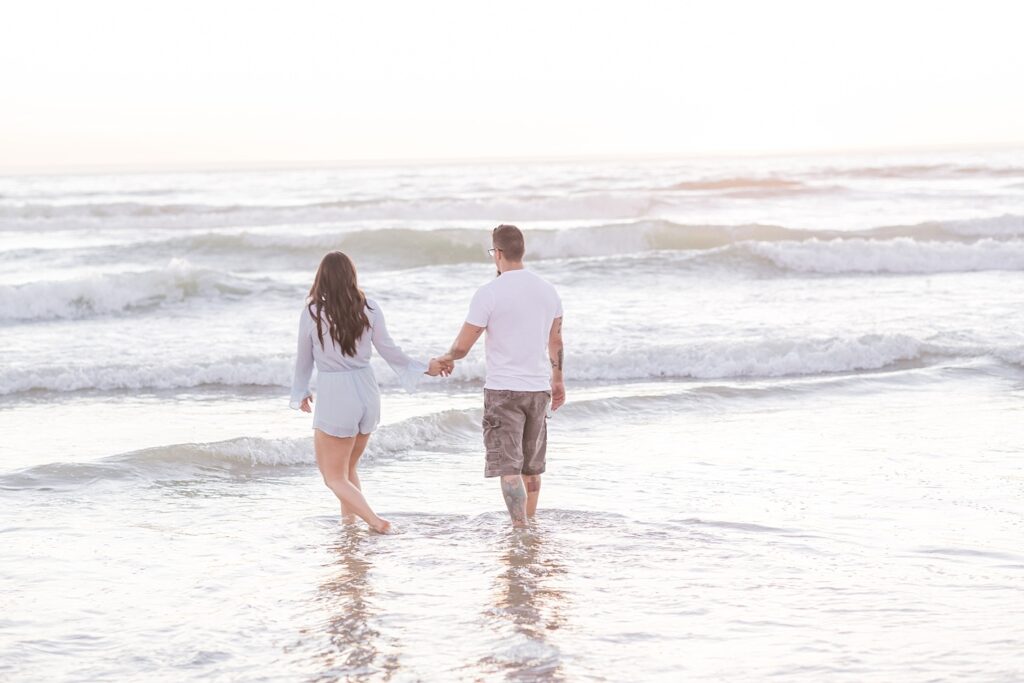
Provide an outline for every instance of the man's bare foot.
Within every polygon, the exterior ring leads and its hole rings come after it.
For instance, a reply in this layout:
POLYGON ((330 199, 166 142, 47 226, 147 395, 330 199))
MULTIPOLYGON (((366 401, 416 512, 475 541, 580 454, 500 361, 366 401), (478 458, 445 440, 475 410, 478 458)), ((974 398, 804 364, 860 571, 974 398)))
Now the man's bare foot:
POLYGON ((371 529, 377 533, 386 535, 390 533, 392 529, 392 524, 387 520, 381 518, 379 523, 375 525, 371 525, 371 529))

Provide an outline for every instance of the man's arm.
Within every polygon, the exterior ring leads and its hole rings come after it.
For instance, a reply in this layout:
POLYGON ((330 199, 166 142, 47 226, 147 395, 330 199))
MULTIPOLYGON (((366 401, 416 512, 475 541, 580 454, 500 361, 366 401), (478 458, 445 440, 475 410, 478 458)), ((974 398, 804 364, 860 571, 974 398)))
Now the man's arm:
POLYGON ((485 329, 486 328, 473 325, 465 322, 463 326, 447 354, 439 357, 439 361, 451 363, 466 356, 485 329))
POLYGON ((565 390, 563 378, 564 348, 562 337, 562 316, 554 319, 549 335, 548 346, 549 357, 552 367, 552 377, 551 381, 552 393, 551 411, 555 411, 565 403, 565 390))

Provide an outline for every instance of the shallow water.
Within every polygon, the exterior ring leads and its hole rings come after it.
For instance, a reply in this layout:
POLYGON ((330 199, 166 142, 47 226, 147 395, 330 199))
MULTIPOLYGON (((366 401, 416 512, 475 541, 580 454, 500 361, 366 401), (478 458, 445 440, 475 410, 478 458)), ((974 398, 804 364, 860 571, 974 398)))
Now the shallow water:
POLYGON ((763 160, 754 169, 680 164, 412 169, 0 179, 0 679, 21 680, 737 680, 1019 680, 1024 674, 1022 520, 1024 417, 1024 265, 1020 260, 1024 162, 1018 158, 763 160), (385 416, 361 467, 369 501, 400 530, 387 538, 342 522, 313 465, 308 416, 286 409, 297 306, 319 254, 349 236, 365 288, 383 304, 392 332, 412 353, 438 352, 451 342, 473 289, 491 275, 479 244, 491 215, 539 232, 534 268, 557 284, 565 301, 569 403, 550 420, 551 444, 539 515, 529 532, 510 531, 497 484, 481 478, 481 349, 452 376, 406 396, 381 366, 385 416), (740 226, 745 220, 783 225, 785 234, 740 226))
POLYGON ((135 476, 59 482, 56 474, 32 487, 4 477, 4 672, 18 680, 46 671, 63 680, 206 676, 262 680, 335 678, 603 680, 637 672, 647 680, 692 675, 717 677, 861 680, 865 675, 915 680, 962 676, 1013 679, 1019 666, 1023 555, 1018 551, 1024 473, 1015 456, 1022 430, 1005 430, 1007 409, 1019 411, 1024 376, 980 388, 974 378, 955 380, 914 370, 875 375, 875 393, 843 386, 779 392, 766 412, 756 389, 709 401, 679 399, 680 411, 664 404, 634 412, 629 425, 609 420, 606 408, 587 416, 587 402, 552 419, 553 467, 544 484, 542 513, 528 533, 508 530, 497 487, 479 479, 480 459, 473 448, 373 456, 363 478, 371 499, 401 532, 385 538, 341 522, 310 465, 272 466, 194 459, 190 467, 164 468, 137 457, 135 476), (970 409, 970 426, 949 418, 970 409))

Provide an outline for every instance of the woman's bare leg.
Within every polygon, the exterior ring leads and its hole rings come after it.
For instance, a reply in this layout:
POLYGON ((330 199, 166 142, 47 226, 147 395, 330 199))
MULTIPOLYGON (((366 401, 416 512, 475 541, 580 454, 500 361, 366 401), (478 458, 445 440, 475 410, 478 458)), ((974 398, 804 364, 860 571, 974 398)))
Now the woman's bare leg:
POLYGON ((361 518, 373 529, 381 533, 386 533, 390 528, 390 523, 374 513, 358 488, 352 485, 348 478, 348 473, 355 440, 354 437, 342 438, 330 436, 319 430, 314 430, 314 445, 317 463, 325 483, 343 504, 345 510, 350 511, 361 518))
MULTIPOLYGON (((353 486, 361 491, 361 482, 357 470, 359 459, 363 453, 367 444, 370 434, 358 434, 354 439, 354 443, 349 463, 348 472, 348 480, 353 486)), ((341 515, 348 521, 352 520, 354 516, 351 512, 347 510, 344 502, 341 502, 341 515)))

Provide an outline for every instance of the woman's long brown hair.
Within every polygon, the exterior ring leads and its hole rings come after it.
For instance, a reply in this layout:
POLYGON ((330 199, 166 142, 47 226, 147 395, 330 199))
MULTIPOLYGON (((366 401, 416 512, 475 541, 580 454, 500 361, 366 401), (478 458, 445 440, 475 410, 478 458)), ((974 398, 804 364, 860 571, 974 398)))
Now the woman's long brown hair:
POLYGON ((316 323, 318 339, 324 349, 324 340, 322 321, 327 320, 330 338, 338 345, 344 355, 352 356, 356 354, 357 342, 364 332, 371 327, 366 311, 368 307, 364 293, 358 287, 356 270, 350 258, 341 251, 333 251, 323 257, 310 290, 308 308, 316 323))

